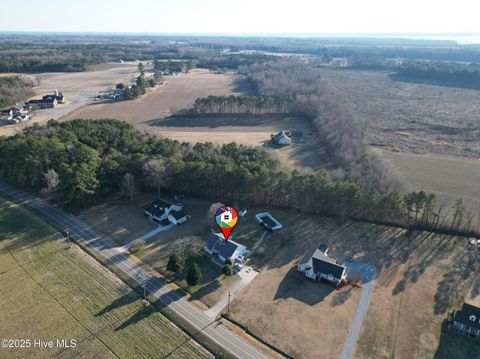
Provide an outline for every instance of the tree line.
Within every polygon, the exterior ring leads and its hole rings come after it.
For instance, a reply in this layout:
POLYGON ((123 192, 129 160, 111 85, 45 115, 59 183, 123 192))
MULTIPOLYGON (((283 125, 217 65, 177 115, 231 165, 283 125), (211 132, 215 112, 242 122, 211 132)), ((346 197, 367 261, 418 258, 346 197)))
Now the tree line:
POLYGON ((193 112, 197 114, 251 114, 255 115, 272 114, 285 114, 292 111, 293 101, 293 97, 281 96, 232 96, 209 96, 205 98, 197 98, 194 103, 193 108, 193 112))
POLYGON ((480 64, 471 64, 451 62, 425 61, 406 61, 397 68, 396 72, 392 77, 395 79, 416 82, 422 82, 449 86, 462 87, 476 89, 480 89, 480 64))
POLYGON ((33 96, 34 93, 32 89, 37 83, 27 77, 21 76, 8 76, 4 77, 0 77, 0 108, 1 108, 13 105, 20 101, 25 100, 29 97, 33 96))
POLYGON ((455 204, 454 221, 446 210, 440 210, 434 195, 418 192, 402 195, 398 191, 382 192, 373 187, 367 188, 352 180, 335 180, 325 172, 310 174, 282 171, 277 163, 266 151, 233 143, 217 146, 211 143, 190 144, 143 134, 127 123, 114 120, 75 120, 61 123, 50 121, 46 127, 34 126, 27 129, 25 133, 6 138, 0 137, 0 173, 5 180, 31 191, 39 192, 69 208, 80 208, 94 204, 108 194, 121 191, 133 199, 138 190, 151 190, 196 196, 212 201, 237 202, 244 206, 281 208, 336 217, 341 221, 351 218, 418 228, 449 231, 470 234, 479 231, 480 222, 466 211, 461 202, 455 204))
POLYGON ((365 133, 365 124, 356 120, 352 110, 344 103, 339 95, 322 80, 320 71, 301 61, 289 59, 280 61, 262 63, 240 68, 239 71, 245 75, 258 95, 290 97, 294 99, 294 108, 296 112, 311 121, 321 142, 336 161, 340 167, 332 174, 337 178, 348 178, 356 181, 366 188, 374 187, 382 191, 387 191, 394 188, 401 189, 402 185, 386 164, 377 156, 369 151, 364 141, 365 133))

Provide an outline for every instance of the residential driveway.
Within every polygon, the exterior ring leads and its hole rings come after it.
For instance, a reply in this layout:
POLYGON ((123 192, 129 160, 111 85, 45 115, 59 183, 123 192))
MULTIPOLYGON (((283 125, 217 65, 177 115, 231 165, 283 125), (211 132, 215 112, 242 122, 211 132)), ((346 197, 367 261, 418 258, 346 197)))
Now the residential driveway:
POLYGON ((376 269, 368 264, 355 261, 348 261, 346 264, 347 278, 359 274, 362 280, 362 292, 357 307, 356 311, 345 342, 340 353, 339 359, 350 359, 352 356, 353 350, 358 339, 362 325, 363 320, 367 312, 371 294, 375 283, 376 273, 376 269))
POLYGON ((233 301, 243 290, 259 273, 250 267, 244 267, 241 271, 236 274, 240 276, 241 280, 227 293, 211 308, 204 312, 208 316, 213 320, 216 319, 223 309, 227 307, 230 293, 230 301, 233 301))
POLYGON ((151 231, 141 236, 139 239, 144 241, 150 238, 159 233, 167 230, 175 226, 172 224, 171 223, 165 226, 159 226, 151 231))

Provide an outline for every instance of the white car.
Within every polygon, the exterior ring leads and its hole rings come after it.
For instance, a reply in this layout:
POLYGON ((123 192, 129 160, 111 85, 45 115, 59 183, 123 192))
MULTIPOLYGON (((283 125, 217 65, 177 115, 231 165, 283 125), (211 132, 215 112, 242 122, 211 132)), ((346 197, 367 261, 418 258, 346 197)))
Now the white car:
POLYGON ((239 271, 241 271, 243 269, 244 265, 241 263, 237 263, 239 262, 235 263, 234 268, 238 270, 239 271))

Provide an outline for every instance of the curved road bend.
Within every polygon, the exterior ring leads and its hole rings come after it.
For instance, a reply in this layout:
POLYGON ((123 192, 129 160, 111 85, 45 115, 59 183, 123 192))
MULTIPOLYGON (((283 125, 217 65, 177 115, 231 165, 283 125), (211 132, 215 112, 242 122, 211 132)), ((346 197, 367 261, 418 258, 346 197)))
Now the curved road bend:
POLYGON ((258 359, 269 358, 267 356, 245 342, 222 325, 218 325, 210 318, 201 311, 183 299, 176 293, 164 286, 147 272, 124 255, 116 250, 98 234, 80 221, 74 217, 50 205, 38 198, 16 189, 0 181, 0 191, 4 192, 17 199, 27 203, 64 227, 77 236, 81 245, 95 251, 108 260, 140 286, 144 287, 155 298, 167 306, 183 319, 226 351, 239 358, 258 359))

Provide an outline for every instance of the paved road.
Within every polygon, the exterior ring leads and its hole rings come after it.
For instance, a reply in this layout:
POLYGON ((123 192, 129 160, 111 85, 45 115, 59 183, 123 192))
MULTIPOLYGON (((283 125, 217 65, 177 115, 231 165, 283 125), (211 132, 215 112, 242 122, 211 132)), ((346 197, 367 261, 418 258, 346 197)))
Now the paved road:
POLYGON ((115 265, 120 270, 130 277, 139 285, 144 287, 153 296, 190 324, 224 349, 239 358, 269 358, 226 329, 223 325, 219 325, 197 308, 193 306, 152 276, 105 241, 93 230, 74 217, 46 203, 40 199, 14 188, 0 181, 0 191, 7 193, 17 199, 27 203, 67 229, 78 239, 78 243, 83 246, 95 251, 115 265))
POLYGON ((358 339, 364 318, 368 309, 371 293, 375 284, 376 270, 375 268, 366 263, 350 261, 346 263, 347 276, 350 276, 354 274, 360 274, 362 279, 362 291, 353 320, 348 333, 347 338, 342 348, 339 359, 351 359, 355 345, 358 339))

